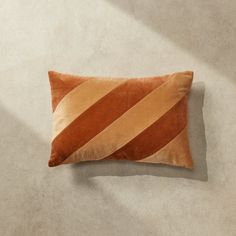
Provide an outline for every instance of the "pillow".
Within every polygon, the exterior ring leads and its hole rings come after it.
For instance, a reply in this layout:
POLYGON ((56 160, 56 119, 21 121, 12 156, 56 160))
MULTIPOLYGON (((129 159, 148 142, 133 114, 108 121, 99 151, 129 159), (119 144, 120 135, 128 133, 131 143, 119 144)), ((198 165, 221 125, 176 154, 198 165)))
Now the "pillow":
POLYGON ((154 163, 159 163, 189 168, 192 168, 193 164, 190 152, 188 137, 187 119, 188 94, 191 87, 193 76, 193 72, 188 71, 175 73, 168 75, 143 78, 115 78, 93 77, 77 76, 48 71, 51 88, 53 119, 53 129, 51 155, 48 165, 51 167, 63 164, 99 160, 127 160, 139 162, 154 163))

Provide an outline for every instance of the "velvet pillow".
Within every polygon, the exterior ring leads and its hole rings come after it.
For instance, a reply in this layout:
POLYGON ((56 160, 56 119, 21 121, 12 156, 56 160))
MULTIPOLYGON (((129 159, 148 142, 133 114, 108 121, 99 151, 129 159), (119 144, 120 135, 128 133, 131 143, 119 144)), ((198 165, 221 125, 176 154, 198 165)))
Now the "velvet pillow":
POLYGON ((188 94, 191 87, 193 76, 193 72, 188 71, 175 73, 169 75, 148 77, 149 78, 112 78, 94 77, 76 76, 49 71, 49 77, 51 89, 53 116, 53 131, 51 155, 48 165, 51 167, 63 164, 97 160, 127 160, 139 162, 154 163, 159 163, 190 168, 193 164, 190 152, 188 137, 187 119, 188 94))

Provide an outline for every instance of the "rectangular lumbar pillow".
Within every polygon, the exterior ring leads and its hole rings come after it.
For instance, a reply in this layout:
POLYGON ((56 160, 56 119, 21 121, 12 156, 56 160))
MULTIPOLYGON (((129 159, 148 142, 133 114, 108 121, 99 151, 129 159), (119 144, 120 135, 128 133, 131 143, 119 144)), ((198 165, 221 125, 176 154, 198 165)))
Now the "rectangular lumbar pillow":
POLYGON ((49 71, 49 77, 51 88, 53 116, 53 132, 51 154, 49 162, 49 166, 56 166, 61 164, 74 163, 85 161, 104 160, 126 160, 150 163, 159 163, 190 168, 193 166, 188 140, 187 119, 188 94, 191 87, 193 76, 193 72, 188 71, 175 73, 167 75, 144 78, 114 78, 94 77, 76 76, 49 71))

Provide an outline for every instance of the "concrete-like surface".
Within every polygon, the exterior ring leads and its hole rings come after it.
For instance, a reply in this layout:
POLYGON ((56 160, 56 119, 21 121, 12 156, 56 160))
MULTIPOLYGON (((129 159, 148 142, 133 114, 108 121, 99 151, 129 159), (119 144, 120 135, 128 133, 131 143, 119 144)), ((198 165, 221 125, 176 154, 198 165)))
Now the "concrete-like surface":
POLYGON ((235 19, 236 1, 206 0, 92 0, 70 1, 0 0, 0 161, 0 236, 78 236, 137 236, 209 236, 236 236, 236 65, 236 23, 235 19), (87 163, 50 168, 46 167, 50 151, 51 118, 50 93, 47 73, 49 69, 70 73, 88 75, 121 76, 145 76, 192 69, 195 73, 195 80, 190 98, 189 132, 195 168, 191 171, 163 166, 146 165, 124 162, 107 162, 87 163))

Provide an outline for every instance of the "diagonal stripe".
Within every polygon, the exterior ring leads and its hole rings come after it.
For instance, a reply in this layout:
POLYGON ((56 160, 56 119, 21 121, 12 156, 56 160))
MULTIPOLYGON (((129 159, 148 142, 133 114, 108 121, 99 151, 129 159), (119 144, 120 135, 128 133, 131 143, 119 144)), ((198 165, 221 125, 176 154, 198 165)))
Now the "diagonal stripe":
POLYGON ((134 138, 152 124, 169 110, 189 91, 192 80, 192 72, 183 72, 181 73, 177 73, 170 76, 169 80, 153 91, 146 96, 105 129, 88 142, 82 147, 73 153, 65 162, 70 162, 73 160, 85 161, 83 160, 98 160, 110 155, 134 138))
POLYGON ((156 152, 168 143, 180 133, 187 123, 187 96, 185 96, 159 119, 150 126, 129 142, 121 148, 116 151, 109 156, 104 159, 113 159, 140 160, 145 158, 151 155, 156 152))
POLYGON ((118 80, 112 79, 99 79, 91 78, 83 83, 79 86, 75 88, 64 97, 58 105, 56 109, 53 114, 53 139, 74 120, 86 110, 104 96, 112 90, 127 80, 122 79, 118 80))
POLYGON ((67 157, 90 140, 92 138, 104 129, 120 116, 144 97, 153 90, 165 82, 168 78, 168 76, 163 76, 161 77, 156 77, 144 79, 130 79, 123 83, 119 86, 114 89, 109 93, 103 97, 84 112, 79 116, 64 129, 53 141, 53 145, 56 149, 60 149, 62 142, 63 144, 63 156, 67 157))
POLYGON ((52 71, 48 71, 48 73, 51 89, 52 101, 52 105, 53 113, 59 103, 63 98, 63 97, 76 87, 78 86, 90 78, 88 77, 75 76, 71 75, 63 74, 56 72, 52 71))
POLYGON ((193 164, 190 151, 188 140, 188 136, 187 127, 186 125, 185 128, 173 139, 162 148, 153 154, 149 156, 148 157, 138 161, 138 162, 157 163, 168 164, 172 164, 176 166, 179 166, 188 168, 192 168, 193 164))

